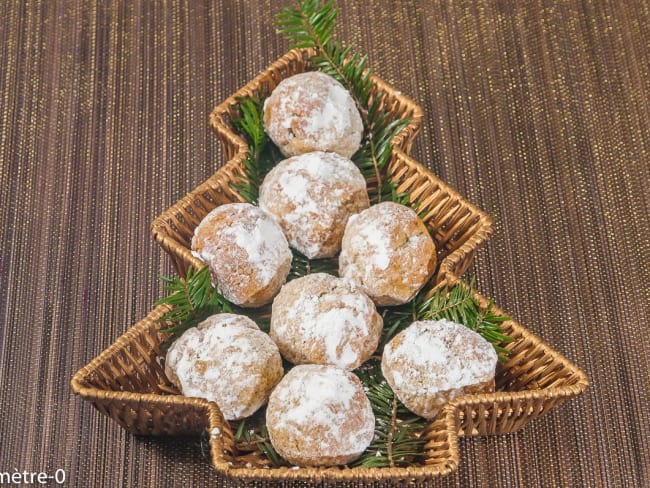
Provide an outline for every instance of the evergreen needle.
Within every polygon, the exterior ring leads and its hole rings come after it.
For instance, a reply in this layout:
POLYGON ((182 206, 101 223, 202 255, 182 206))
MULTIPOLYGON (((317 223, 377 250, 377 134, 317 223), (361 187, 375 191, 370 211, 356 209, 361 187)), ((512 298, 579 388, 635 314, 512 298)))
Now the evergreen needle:
POLYGON ((212 286, 209 268, 206 266, 196 271, 190 266, 184 279, 177 276, 173 278, 161 277, 162 281, 166 283, 164 289, 172 294, 155 302, 156 306, 164 304, 173 307, 159 319, 160 323, 169 325, 161 330, 161 332, 171 334, 166 342, 162 344, 162 348, 166 349, 186 330, 197 325, 211 315, 222 312, 232 312, 233 308, 229 302, 212 286))
POLYGON ((507 360, 508 351, 504 346, 514 339, 502 332, 502 323, 510 319, 508 317, 494 314, 492 310, 493 305, 491 300, 486 308, 482 308, 473 295, 474 280, 472 277, 469 286, 459 282, 451 287, 447 286, 437 290, 430 298, 425 298, 426 291, 420 292, 412 301, 404 305, 387 309, 384 314, 384 334, 381 343, 382 347, 394 337, 399 332, 415 321, 428 320, 446 319, 463 324, 478 333, 495 347, 501 361, 507 360))
POLYGON ((354 51, 351 46, 345 47, 339 42, 332 39, 338 13, 332 0, 324 3, 313 0, 302 0, 297 2, 297 8, 285 7, 276 17, 277 31, 288 39, 292 48, 313 48, 316 52, 311 61, 315 68, 333 77, 348 89, 356 104, 364 122, 365 134, 361 147, 352 158, 369 182, 369 193, 372 201, 377 202, 388 200, 409 204, 409 200, 397 194, 395 185, 390 182, 386 174, 392 151, 392 139, 408 125, 410 119, 404 119, 389 121, 389 114, 383 111, 382 104, 385 93, 372 93, 373 84, 371 78, 372 71, 367 65, 367 58, 354 51))
POLYGON ((259 188, 264 178, 268 172, 281 158, 279 151, 269 140, 264 130, 262 113, 263 107, 261 101, 254 97, 239 98, 239 116, 232 119, 233 126, 245 137, 249 146, 247 154, 243 161, 243 177, 231 185, 247 202, 255 204, 259 197, 259 188))
POLYGON ((370 402, 375 418, 375 435, 373 440, 361 457, 352 463, 352 467, 386 467, 405 466, 415 463, 424 456, 423 447, 427 441, 419 437, 426 424, 426 420, 408 411, 397 398, 383 376, 379 361, 375 359, 371 359, 355 371, 363 384, 370 402))

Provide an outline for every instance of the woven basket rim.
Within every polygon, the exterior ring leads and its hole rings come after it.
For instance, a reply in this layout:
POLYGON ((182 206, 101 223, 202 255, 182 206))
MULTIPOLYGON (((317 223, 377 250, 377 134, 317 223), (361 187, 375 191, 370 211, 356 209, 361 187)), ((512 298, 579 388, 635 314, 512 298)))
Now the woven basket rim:
MULTIPOLYGON (((553 386, 539 389, 515 392, 521 394, 528 395, 532 398, 540 398, 540 392, 551 393, 558 396, 576 396, 584 392, 589 385, 588 376, 576 364, 549 344, 537 334, 525 327, 502 309, 476 289, 472 287, 472 295, 479 303, 481 308, 492 307, 492 311, 498 315, 512 317, 501 325, 503 329, 509 328, 514 332, 510 335, 524 337, 538 346, 544 348, 555 361, 568 371, 575 381, 573 384, 560 387, 553 386)), ((475 402, 477 397, 484 396, 488 399, 511 399, 503 393, 516 393, 512 392, 495 391, 497 392, 460 396, 449 403, 468 403, 475 402)), ((471 289, 469 284, 460 277, 450 272, 445 275, 443 281, 450 286, 459 283, 471 289)))
MULTIPOLYGON (((438 273, 441 277, 452 273, 455 265, 484 244, 493 232, 493 221, 492 217, 467 200, 455 189, 447 184, 420 163, 398 148, 393 148, 393 161, 400 160, 411 166, 418 174, 435 182, 441 188, 452 197, 462 201, 467 210, 474 215, 479 224, 473 234, 459 248, 454 250, 439 263, 439 269, 438 273)), ((189 206, 201 195, 210 189, 219 187, 224 176, 240 166, 240 161, 235 158, 229 161, 204 182, 184 196, 154 220, 151 226, 152 235, 158 244, 165 250, 174 254, 192 266, 195 270, 203 268, 206 264, 192 253, 190 249, 167 233, 167 223, 171 216, 182 213, 189 206)))
POLYGON ((88 402, 123 401, 130 401, 144 404, 149 402, 181 407, 192 406, 204 411, 211 450, 211 461, 214 468, 222 475, 235 477, 242 480, 299 480, 312 482, 325 480, 372 481, 412 477, 430 477, 450 474, 457 468, 458 462, 457 435, 454 428, 453 415, 446 415, 444 421, 446 425, 446 442, 449 446, 449 454, 445 461, 432 465, 420 465, 403 468, 346 468, 332 467, 292 469, 288 467, 262 468, 233 467, 220 454, 223 450, 223 444, 219 435, 210 435, 211 431, 221 432, 225 427, 225 422, 217 404, 204 399, 177 395, 108 390, 88 385, 95 371, 130 344, 145 329, 149 328, 151 321, 156 321, 171 309, 166 305, 158 305, 144 318, 131 327, 98 355, 75 373, 70 382, 72 392, 88 402))
MULTIPOLYGON (((502 401, 517 398, 545 398, 550 395, 574 397, 582 393, 589 386, 589 381, 585 373, 571 361, 551 347, 537 335, 524 327, 515 320, 508 320, 509 325, 518 330, 529 339, 545 347, 554 360, 559 362, 577 378, 573 385, 549 387, 536 390, 513 391, 500 391, 459 396, 448 403, 457 406, 474 403, 479 403, 485 400, 494 401, 502 401)), ((113 355, 115 351, 130 343, 131 339, 140 331, 142 320, 128 330, 113 343, 105 349, 89 363, 78 370, 71 379, 72 392, 86 399, 109 398, 134 400, 163 399, 172 403, 192 403, 198 406, 217 405, 202 399, 175 395, 163 395, 152 393, 139 393, 108 390, 84 386, 95 369, 113 355)), ((170 309, 165 305, 160 305, 150 312, 147 317, 155 321, 170 309)), ((477 292, 473 294, 483 301, 484 297, 477 292)), ((500 314, 505 313, 496 307, 494 311, 500 314)))
MULTIPOLYGON (((247 143, 235 132, 223 116, 230 108, 238 103, 238 98, 254 95, 275 68, 285 66, 296 60, 306 60, 317 52, 312 48, 304 48, 302 49, 293 49, 284 54, 243 87, 214 108, 209 116, 209 122, 214 131, 231 139, 238 148, 238 153, 232 158, 240 161, 245 158, 248 147, 247 143)), ((373 84, 377 86, 379 91, 388 93, 401 103, 408 107, 412 114, 409 124, 396 135, 393 142, 393 146, 399 146, 408 131, 417 132, 421 126, 424 115, 422 108, 413 100, 373 73, 370 78, 373 84)))
MULTIPOLYGON (((587 376, 574 364, 516 321, 512 320, 504 323, 519 341, 527 341, 535 348, 534 370, 545 372, 548 365, 553 365, 551 386, 537 388, 540 382, 533 382, 534 388, 528 389, 464 395, 449 402, 430 426, 445 434, 445 458, 438 457, 432 465, 417 465, 401 468, 301 468, 296 470, 289 468, 236 467, 229 464, 223 456, 223 446, 220 436, 210 436, 212 463, 219 473, 244 480, 367 481, 422 479, 451 473, 456 469, 459 461, 457 437, 476 433, 462 431, 460 424, 463 410, 475 406, 487 416, 489 408, 517 409, 515 421, 510 421, 511 413, 498 411, 509 418, 507 428, 516 430, 529 421, 526 411, 519 413, 519 405, 538 409, 536 415, 546 411, 546 401, 552 410, 559 400, 577 396, 588 387, 587 376), (537 359, 541 355, 545 362, 539 367, 537 359), (559 368, 564 376, 556 377, 555 371, 559 368), (537 402, 534 407, 529 406, 532 402, 537 402)), ((217 188, 240 169, 248 148, 244 140, 232 129, 226 115, 239 97, 254 94, 268 78, 271 72, 277 73, 294 62, 304 62, 314 51, 307 49, 289 51, 250 82, 215 108, 210 115, 210 125, 230 154, 227 162, 205 181, 178 201, 152 222, 151 230, 155 239, 175 260, 179 259, 197 269, 203 267, 204 263, 192 255, 191 251, 167 233, 168 220, 176 214, 180 215, 205 193, 217 188)), ((391 94, 413 114, 410 123, 394 141, 392 164, 401 160, 415 173, 408 179, 428 178, 455 199, 457 205, 468 211, 477 225, 462 231, 470 236, 440 262, 437 285, 445 282, 452 284, 461 280, 455 274, 455 269, 463 269, 475 250, 485 242, 494 229, 491 217, 469 202, 460 194, 408 155, 412 139, 419 128, 423 117, 422 109, 411 100, 374 75, 373 82, 382 90, 391 94)), ((169 395, 111 391, 88 387, 88 377, 95 368, 135 337, 127 334, 137 328, 137 324, 87 366, 79 370, 72 380, 72 390, 87 400, 98 402, 114 399, 125 399, 146 402, 169 398, 169 395)), ((180 397, 177 404, 184 405, 191 400, 194 407, 204 409, 210 431, 223 428, 225 422, 216 404, 203 400, 180 397)), ((475 296, 484 307, 489 301, 475 290, 475 296)), ((504 313, 495 306, 494 313, 504 313)), ((463 226, 455 220, 454 227, 463 226)), ((157 307, 152 313, 162 313, 157 307)))
MULTIPOLYGON (((342 468, 338 467, 293 469, 285 467, 278 468, 232 467, 223 456, 223 442, 220 436, 210 436, 211 460, 215 469, 224 476, 232 476, 242 480, 359 481, 398 480, 448 475, 456 469, 459 462, 458 437, 471 434, 459 432, 459 419, 463 408, 479 405, 499 405, 511 402, 525 402, 529 400, 544 400, 575 397, 583 393, 589 384, 587 377, 579 367, 540 338, 515 320, 504 321, 504 327, 513 330, 518 341, 531 341, 541 348, 548 363, 566 369, 568 379, 564 380, 565 384, 530 390, 502 391, 464 395, 456 398, 446 404, 437 418, 430 422, 429 427, 442 426, 448 448, 448 455, 444 460, 432 465, 418 465, 396 468, 342 468)), ((77 371, 71 381, 72 391, 89 402, 130 401, 142 404, 153 402, 182 407, 190 405, 204 411, 208 433, 222 431, 225 427, 223 418, 216 403, 197 398, 192 398, 176 395, 109 390, 91 386, 93 372, 127 347, 144 328, 150 326, 150 321, 159 319, 169 308, 164 304, 153 309, 145 318, 134 325, 88 364, 77 371)), ((450 284, 459 282, 469 286, 458 277, 451 275, 445 277, 445 283, 450 284)), ((488 299, 473 289, 473 294, 483 306, 488 303, 488 299)), ((493 311, 498 314, 505 313, 493 304, 493 311)))
MULTIPOLYGON (((190 207, 195 199, 208 190, 217 186, 225 176, 240 169, 248 150, 248 145, 226 120, 226 115, 231 107, 237 105, 240 97, 255 95, 272 74, 287 67, 293 62, 304 61, 314 53, 314 49, 294 49, 283 55, 236 92, 214 108, 209 117, 210 125, 215 133, 221 138, 223 144, 236 148, 235 154, 206 180, 177 201, 154 220, 151 225, 151 232, 154 239, 164 250, 197 269, 205 265, 202 261, 195 257, 187 247, 168 234, 168 221, 175 215, 182 214, 185 208, 190 207)), ((439 267, 439 275, 452 270, 455 266, 483 244, 493 232, 493 222, 490 216, 468 201, 457 191, 433 174, 430 170, 407 154, 400 146, 405 143, 409 136, 413 137, 419 131, 424 115, 421 107, 412 100, 376 75, 372 75, 371 79, 381 92, 388 94, 412 113, 410 123, 393 139, 393 161, 400 158, 417 169, 419 174, 435 178, 440 186, 451 195, 461 201, 478 219, 480 224, 472 237, 460 247, 444 258, 439 267)))

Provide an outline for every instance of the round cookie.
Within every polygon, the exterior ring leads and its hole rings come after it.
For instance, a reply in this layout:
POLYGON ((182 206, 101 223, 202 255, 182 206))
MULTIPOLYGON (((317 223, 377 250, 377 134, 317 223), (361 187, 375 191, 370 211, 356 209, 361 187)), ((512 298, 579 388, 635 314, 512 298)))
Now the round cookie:
POLYGON ((220 206, 211 211, 200 223, 195 230, 191 245, 194 254, 208 264, 213 280, 221 294, 231 302, 244 307, 258 307, 270 302, 285 282, 291 266, 292 255, 282 230, 274 219, 262 210, 247 203, 233 203, 220 206))
POLYGON ((284 231, 291 246, 299 251, 310 259, 332 257, 340 251, 344 230, 350 216, 369 207, 369 201, 365 179, 356 165, 351 161, 333 153, 313 152, 283 160, 268 173, 260 187, 259 206, 274 216, 284 231))
POLYGON ((359 457, 374 438, 375 420, 370 403, 358 378, 353 374, 334 366, 318 365, 302 365, 293 367, 276 387, 270 397, 266 413, 266 420, 271 443, 280 455, 291 463, 302 466, 322 466, 346 464, 359 457))
POLYGON ((436 250, 435 245, 423 222, 411 208, 392 202, 382 202, 356 215, 350 217, 344 233, 339 261, 339 275, 356 284, 372 298, 377 305, 385 306, 402 304, 411 300, 430 278, 436 266, 436 250))
POLYGON ((277 347, 269 337, 250 319, 244 316, 224 313, 211 316, 196 327, 189 329, 171 345, 166 355, 165 372, 167 376, 185 396, 203 398, 217 403, 226 420, 234 420, 244 418, 251 415, 268 400, 269 394, 283 376, 282 360, 277 347))
POLYGON ((265 101, 263 118, 265 129, 271 139, 285 156, 292 156, 314 151, 323 151, 334 152, 349 159, 358 149, 363 136, 363 122, 355 103, 348 91, 335 79, 321 72, 312 71, 294 75, 281 81, 265 101))
POLYGON ((270 335, 277 345, 283 357, 294 364, 331 364, 347 370, 355 369, 368 359, 378 347, 383 325, 383 320, 376 310, 374 303, 359 289, 345 280, 323 273, 313 273, 285 284, 274 300, 272 308, 270 335))
POLYGON ((498 358, 494 347, 477 333, 462 325, 446 320, 415 322, 394 337, 386 346, 382 357, 381 368, 387 381, 397 396, 407 408, 418 415, 428 419, 435 417, 444 404, 461 395, 494 390, 495 370, 498 358))

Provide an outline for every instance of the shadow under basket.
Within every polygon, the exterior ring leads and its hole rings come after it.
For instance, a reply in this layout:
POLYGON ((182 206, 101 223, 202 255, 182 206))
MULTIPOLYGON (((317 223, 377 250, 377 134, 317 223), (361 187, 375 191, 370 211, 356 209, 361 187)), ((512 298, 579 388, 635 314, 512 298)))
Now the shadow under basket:
MULTIPOLYGON (((409 194, 411 203, 422 217, 434 240, 438 251, 437 277, 450 272, 460 276, 471 263, 475 252, 487 239, 492 231, 492 221, 489 216, 470 203, 422 165, 408 156, 413 140, 421 125, 423 111, 414 102, 374 75, 371 99, 379 96, 381 109, 388 114, 388 121, 406 119, 410 122, 393 138, 393 152, 384 177, 397 184, 397 193, 405 192, 409 194)), ((210 116, 210 124, 222 144, 227 163, 204 182, 154 220, 150 229, 156 241, 170 255, 177 274, 185 276, 190 265, 197 270, 205 264, 191 253, 190 244, 195 228, 209 212, 220 205, 245 201, 232 186, 244 178, 243 165, 248 149, 247 144, 233 128, 232 119, 238 115, 239 99, 252 96, 262 99, 268 96, 278 83, 286 77, 312 69, 309 59, 313 52, 308 49, 290 51, 253 80, 214 109, 210 116)), ((371 192, 376 188, 377 182, 369 181, 368 185, 371 192)))
MULTIPOLYGON (((164 374, 162 344, 167 336, 159 331, 166 326, 158 321, 169 308, 159 305, 90 363, 75 374, 71 382, 73 391, 130 432, 142 435, 209 435, 212 465, 222 476, 244 481, 355 482, 361 484, 389 484, 421 481, 453 472, 459 464, 458 436, 501 434, 515 432, 533 419, 547 413, 569 399, 582 393, 588 385, 587 378, 581 370, 534 334, 512 319, 503 323, 503 331, 514 338, 513 342, 504 345, 510 352, 509 360, 497 367, 496 392, 465 395, 448 402, 437 418, 429 423, 421 435, 427 440, 424 459, 420 463, 407 467, 375 468, 354 468, 340 467, 291 469, 287 467, 269 467, 262 457, 238 452, 231 427, 223 418, 216 403, 169 393, 175 390, 164 374)), ((449 274, 435 287, 457 282, 458 278, 449 274)), ((473 290, 482 307, 487 306, 489 300, 473 290)), ((504 315, 501 310, 493 306, 493 313, 504 315)))

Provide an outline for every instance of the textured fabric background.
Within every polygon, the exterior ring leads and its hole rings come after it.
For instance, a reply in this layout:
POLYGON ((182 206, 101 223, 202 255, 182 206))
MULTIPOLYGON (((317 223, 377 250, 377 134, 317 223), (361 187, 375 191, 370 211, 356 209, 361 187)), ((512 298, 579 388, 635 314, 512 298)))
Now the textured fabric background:
MULTIPOLYGON (((461 465, 454 475, 432 481, 431 486, 650 486, 650 324, 650 211, 650 5, 630 0, 505 1, 372 0, 340 2, 339 37, 366 52, 375 71, 423 106, 426 117, 412 154, 496 219, 495 235, 478 255, 473 270, 480 290, 584 369, 592 383, 586 393, 513 435, 465 439, 461 443, 461 465)), ((169 261, 150 238, 149 225, 155 217, 223 164, 221 151, 207 124, 208 111, 288 49, 274 33, 272 16, 285 1, 5 1, 0 6, 0 472, 67 470, 67 486, 221 486, 198 439, 135 438, 70 393, 69 381, 73 374, 145 314, 162 292, 157 275, 171 272, 169 261)))

